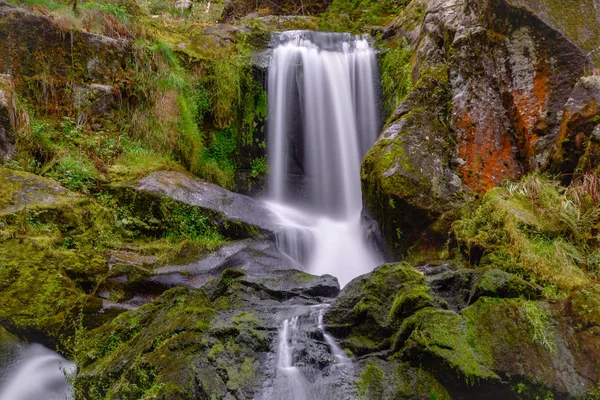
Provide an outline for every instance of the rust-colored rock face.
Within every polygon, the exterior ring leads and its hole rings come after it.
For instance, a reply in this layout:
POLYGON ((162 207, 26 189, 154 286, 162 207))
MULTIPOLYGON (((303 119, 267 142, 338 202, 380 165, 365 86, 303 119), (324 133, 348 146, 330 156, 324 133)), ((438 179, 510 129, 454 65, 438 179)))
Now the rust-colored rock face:
POLYGON ((471 193, 483 193, 507 180, 515 180, 527 172, 547 165, 555 150, 561 127, 562 111, 577 80, 593 67, 590 57, 565 36, 530 9, 508 0, 429 0, 419 28, 398 26, 398 30, 415 48, 413 82, 416 89, 395 112, 363 164, 363 188, 367 212, 378 221, 387 240, 390 253, 397 256, 425 236, 432 237, 447 224, 453 210, 471 193), (418 217, 418 226, 408 220, 418 217))
POLYGON ((525 9, 512 7, 499 0, 478 3, 480 7, 472 11, 478 18, 469 37, 460 40, 456 51, 450 59, 451 65, 457 66, 450 71, 456 74, 453 78, 453 125, 457 134, 459 155, 463 162, 460 168, 465 183, 470 189, 482 193, 506 180, 516 179, 526 171, 535 169, 546 163, 553 149, 553 144, 558 133, 560 112, 575 81, 583 74, 588 61, 583 53, 565 38, 525 9))
POLYGON ((514 144, 502 128, 506 128, 497 121, 501 120, 492 110, 478 107, 466 110, 461 114, 457 114, 454 122, 455 128, 459 135, 459 148, 458 155, 464 162, 460 167, 464 183, 470 188, 480 192, 484 192, 498 185, 505 179, 516 179, 522 172, 522 168, 518 161, 514 144))

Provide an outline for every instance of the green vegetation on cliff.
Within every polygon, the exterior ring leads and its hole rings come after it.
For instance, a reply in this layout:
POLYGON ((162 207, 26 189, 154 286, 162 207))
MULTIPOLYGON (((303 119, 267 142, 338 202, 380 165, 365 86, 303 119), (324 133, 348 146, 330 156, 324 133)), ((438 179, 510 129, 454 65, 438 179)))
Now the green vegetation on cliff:
POLYGON ((453 235, 459 249, 473 265, 492 265, 523 276, 532 281, 568 290, 584 285, 597 277, 598 262, 596 228, 600 212, 593 187, 589 185, 591 177, 574 183, 568 188, 563 188, 556 182, 535 174, 524 177, 520 182, 508 183, 506 187, 493 189, 486 194, 479 206, 453 224, 453 235))

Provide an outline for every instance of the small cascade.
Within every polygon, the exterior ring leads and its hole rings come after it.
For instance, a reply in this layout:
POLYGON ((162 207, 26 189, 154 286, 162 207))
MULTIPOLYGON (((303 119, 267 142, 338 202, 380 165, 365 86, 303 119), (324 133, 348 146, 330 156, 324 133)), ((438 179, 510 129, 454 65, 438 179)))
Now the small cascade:
POLYGON ((73 398, 70 387, 66 377, 75 371, 75 364, 66 360, 56 353, 38 344, 33 344, 26 349, 13 367, 13 372, 8 374, 0 385, 0 400, 69 400, 73 398))
POLYGON ((323 334, 325 342, 328 344, 330 351, 338 365, 348 364, 352 362, 350 358, 346 354, 343 349, 341 349, 335 340, 332 336, 325 332, 323 320, 323 315, 326 308, 322 308, 319 310, 318 323, 318 327, 323 334))
POLYGON ((276 359, 277 366, 273 381, 268 384, 266 389, 257 399, 264 400, 329 400, 346 399, 350 400, 354 398, 353 379, 353 366, 352 362, 331 336, 325 332, 323 321, 323 315, 327 305, 318 305, 310 307, 301 307, 295 310, 298 314, 283 320, 279 332, 276 359))

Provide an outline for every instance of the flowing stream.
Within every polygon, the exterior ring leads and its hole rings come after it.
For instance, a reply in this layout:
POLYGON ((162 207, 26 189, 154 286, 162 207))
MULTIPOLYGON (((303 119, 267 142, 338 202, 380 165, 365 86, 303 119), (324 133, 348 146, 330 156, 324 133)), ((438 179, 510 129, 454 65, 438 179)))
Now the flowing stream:
POLYGON ((7 366, 11 371, 0 381, 0 400, 72 400, 71 389, 65 377, 75 371, 75 364, 65 359, 56 353, 38 344, 33 344, 28 346, 12 365, 7 366))
MULTIPOLYGON (((277 238, 279 248, 285 254, 305 267, 308 272, 318 275, 328 274, 336 276, 342 286, 357 276, 368 272, 382 262, 367 243, 361 220, 362 199, 360 179, 360 165, 365 153, 376 139, 380 128, 378 109, 378 74, 375 53, 366 38, 347 34, 292 31, 278 35, 269 67, 268 84, 269 107, 268 140, 269 177, 267 206, 278 216, 280 228, 277 238)), ((274 381, 261 398, 265 400, 309 400, 348 399, 353 397, 353 364, 324 328, 323 315, 327 305, 320 305, 307 310, 300 307, 292 312, 293 316, 284 316, 279 331, 276 359, 277 369, 274 381), (325 362, 318 356, 324 352, 327 356, 325 362)))

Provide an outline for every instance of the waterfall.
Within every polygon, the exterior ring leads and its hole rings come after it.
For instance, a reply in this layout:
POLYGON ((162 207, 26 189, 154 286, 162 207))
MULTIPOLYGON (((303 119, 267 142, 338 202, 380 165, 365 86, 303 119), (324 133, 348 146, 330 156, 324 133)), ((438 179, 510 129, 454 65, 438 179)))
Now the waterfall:
POLYGON ((56 353, 38 344, 31 344, 23 353, 12 369, 14 370, 0 384, 0 400, 65 400, 72 399, 71 388, 65 376, 75 372, 75 364, 66 360, 56 353))
MULTIPOLYGON (((314 275, 330 274, 337 277, 342 287, 355 277, 370 271, 382 261, 367 244, 361 221, 362 198, 360 179, 361 160, 376 139, 380 129, 378 106, 378 74, 375 53, 365 37, 346 34, 293 31, 276 35, 268 76, 269 113, 267 146, 269 163, 268 196, 267 206, 278 216, 280 229, 277 235, 277 244, 281 251, 314 275)), ((351 399, 355 397, 353 379, 353 364, 350 359, 325 329, 323 317, 327 305, 321 305, 293 310, 294 316, 284 316, 279 332, 276 356, 277 369, 275 378, 259 400, 292 399, 304 400, 351 399)))
POLYGON ((315 274, 330 274, 336 276, 342 286, 356 276, 369 272, 381 261, 367 245, 361 225, 361 206, 360 164, 363 156, 376 139, 380 128, 378 108, 378 74, 375 53, 366 38, 347 34, 299 31, 278 34, 269 67, 268 88, 269 101, 268 146, 269 171, 268 188, 268 205, 278 216, 282 227, 277 239, 282 251, 315 274))

